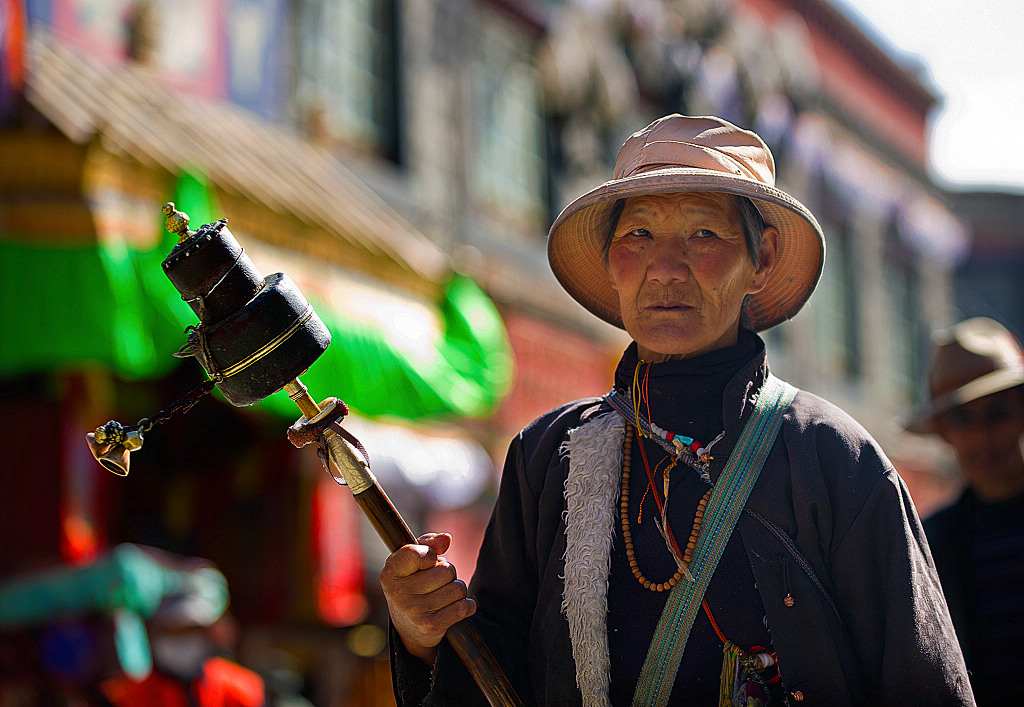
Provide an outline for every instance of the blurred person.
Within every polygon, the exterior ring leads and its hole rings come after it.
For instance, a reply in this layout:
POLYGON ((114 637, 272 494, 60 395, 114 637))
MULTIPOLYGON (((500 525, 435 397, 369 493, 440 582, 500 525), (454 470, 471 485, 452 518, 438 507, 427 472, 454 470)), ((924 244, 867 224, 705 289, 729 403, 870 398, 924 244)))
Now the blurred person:
POLYGON ((185 593, 166 596, 147 625, 154 668, 145 679, 137 682, 126 676, 108 681, 102 685, 104 695, 114 707, 267 707, 264 682, 258 674, 236 663, 229 655, 235 629, 233 619, 224 611, 226 603, 218 598, 196 593, 185 593))
POLYGON ((596 316, 625 330, 633 340, 619 362, 610 394, 559 406, 527 426, 510 444, 496 504, 468 591, 445 556, 452 536, 430 533, 391 554, 379 576, 391 614, 393 682, 399 705, 482 705, 485 700, 443 637, 449 625, 471 616, 525 704, 566 705, 872 705, 973 705, 966 670, 919 519, 903 482, 867 431, 836 407, 769 374, 761 331, 792 317, 809 297, 821 272, 825 246, 820 227, 806 207, 776 187, 772 154, 757 135, 718 118, 669 115, 631 136, 619 151, 612 179, 566 206, 549 231, 548 261, 565 290, 596 316))
POLYGON ((1024 353, 1015 337, 996 321, 979 317, 964 321, 935 335, 928 377, 928 400, 909 415, 904 425, 911 432, 938 435, 953 449, 965 488, 954 503, 928 517, 923 523, 979 705, 1024 705, 1024 693, 1014 686, 1014 678, 1024 673, 1024 563, 1024 365, 1024 353))

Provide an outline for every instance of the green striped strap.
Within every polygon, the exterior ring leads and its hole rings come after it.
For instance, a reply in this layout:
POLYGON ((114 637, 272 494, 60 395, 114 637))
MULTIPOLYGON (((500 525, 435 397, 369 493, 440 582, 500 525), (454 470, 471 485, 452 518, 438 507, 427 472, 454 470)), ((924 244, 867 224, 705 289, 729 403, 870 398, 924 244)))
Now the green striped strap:
POLYGON ((704 594, 734 527, 781 427, 782 419, 797 391, 795 387, 769 374, 755 402, 754 409, 714 489, 706 509, 690 568, 694 575, 694 582, 680 581, 671 590, 643 666, 632 704, 636 707, 663 707, 667 705, 692 625, 701 605, 704 594))

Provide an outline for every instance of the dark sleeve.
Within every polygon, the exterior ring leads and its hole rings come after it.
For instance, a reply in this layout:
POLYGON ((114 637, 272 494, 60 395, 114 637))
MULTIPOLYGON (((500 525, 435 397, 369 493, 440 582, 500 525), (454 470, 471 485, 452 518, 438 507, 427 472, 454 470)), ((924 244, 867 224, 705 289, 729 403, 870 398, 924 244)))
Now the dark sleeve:
POLYGON ((432 679, 431 670, 425 663, 408 652, 400 637, 389 620, 389 643, 393 689, 398 707, 410 707, 423 704, 429 692, 432 679))
MULTIPOLYGON (((531 569, 534 531, 525 530, 536 526, 536 503, 526 486, 526 475, 522 458, 520 436, 513 441, 507 454, 497 501, 481 547, 469 593, 477 602, 477 612, 471 619, 500 663, 521 700, 529 704, 526 648, 536 594, 536 571, 531 569)), ((443 641, 433 671, 407 651, 393 630, 391 652, 394 689, 398 705, 460 706, 487 705, 487 701, 461 660, 447 641, 443 641)))
POLYGON ((928 704, 933 705, 974 705, 962 657, 922 526, 905 484, 874 444, 869 442, 858 450, 855 469, 849 476, 865 486, 854 495, 863 501, 846 530, 838 537, 831 559, 831 572, 838 603, 868 687, 882 705, 928 704))
POLYGON ((970 537, 966 529, 974 496, 966 490, 958 501, 922 521, 953 623, 956 629, 967 666, 971 668, 972 662, 971 631, 967 592, 970 570, 968 562, 970 537))

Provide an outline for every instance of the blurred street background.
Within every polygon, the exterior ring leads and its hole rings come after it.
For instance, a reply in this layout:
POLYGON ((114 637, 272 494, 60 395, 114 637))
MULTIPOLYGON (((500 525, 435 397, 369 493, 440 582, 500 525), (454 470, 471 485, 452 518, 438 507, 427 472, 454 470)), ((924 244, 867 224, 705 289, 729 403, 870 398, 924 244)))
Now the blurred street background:
MULTIPOLYGON (((818 290, 798 317, 765 333, 773 372, 846 408, 879 441, 905 480, 922 517, 954 497, 959 485, 949 453, 938 441, 903 434, 894 420, 921 400, 930 332, 969 316, 988 315, 1024 335, 1024 177, 966 164, 959 175, 936 140, 943 109, 962 107, 973 79, 932 67, 911 35, 895 37, 900 5, 821 0, 0 0, 0 705, 92 705, 100 682, 146 668, 145 632, 136 630, 164 596, 211 563, 227 582, 222 650, 263 678, 277 705, 392 705, 386 611, 376 578, 388 553, 351 498, 326 473, 313 449, 295 449, 284 434, 300 413, 283 392, 245 409, 233 407, 216 393, 149 431, 125 478, 111 475, 92 459, 84 435, 111 419, 130 425, 165 409, 207 377, 195 360, 174 358, 196 318, 159 266, 174 244, 160 208, 168 200, 190 215, 192 229, 222 218, 264 275, 284 271, 295 281, 333 334, 328 351, 301 377, 316 400, 337 395, 352 408, 345 426, 366 445, 375 474, 415 533, 446 529, 456 536, 449 556, 468 581, 510 439, 535 416, 565 401, 606 392, 627 337, 584 311, 554 282, 545 257, 546 228, 569 200, 609 178, 616 151, 628 134, 667 113, 714 114, 759 132, 774 152, 779 184, 815 212, 827 236, 827 258, 818 290)), ((992 112, 972 133, 1003 136, 972 151, 997 157, 1018 127, 992 112)), ((973 138, 941 128, 952 149, 973 138)))

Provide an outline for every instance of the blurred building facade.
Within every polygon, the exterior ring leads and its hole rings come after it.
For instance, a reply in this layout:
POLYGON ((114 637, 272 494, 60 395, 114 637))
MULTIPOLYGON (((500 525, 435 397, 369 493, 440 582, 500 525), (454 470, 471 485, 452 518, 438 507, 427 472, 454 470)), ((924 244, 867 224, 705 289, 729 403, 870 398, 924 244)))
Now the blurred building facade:
POLYGON ((1021 224, 1024 217, 1024 194, 1003 190, 993 191, 964 191, 953 194, 954 207, 964 220, 970 223, 974 236, 968 256, 956 269, 954 275, 955 297, 958 319, 979 316, 990 317, 1002 323, 1020 340, 1024 340, 1024 238, 1021 231, 1021 224))
MULTIPOLYGON (((470 256, 474 274, 509 313, 555 323, 617 354, 622 339, 566 299, 541 262, 546 225, 575 196, 607 179, 617 148, 629 133, 665 113, 715 114, 758 131, 774 150, 779 183, 811 208, 823 225, 828 246, 822 281, 803 313, 766 334, 773 369, 798 385, 831 399, 853 414, 881 442, 910 485, 923 513, 948 497, 954 484, 943 448, 903 434, 893 420, 918 400, 930 332, 954 318, 952 273, 971 247, 971 227, 949 207, 949 197, 929 179, 926 162, 929 117, 939 99, 913 66, 893 54, 866 29, 824 0, 709 0, 705 2, 499 3, 446 4, 462 24, 458 51, 438 32, 430 38, 450 49, 416 56, 417 84, 432 99, 408 106, 410 130, 426 132, 424 152, 410 151, 411 171, 433 174, 432 163, 452 176, 435 190, 463 188, 457 200, 427 188, 411 192, 470 256), (440 109, 420 117, 416 104, 440 109)), ((416 26, 438 16, 421 7, 416 26)))
MULTIPOLYGON (((402 449, 422 457, 436 439, 452 440, 463 461, 486 449, 489 469, 500 468, 507 440, 534 416, 568 399, 605 393, 626 336, 589 315, 562 291, 546 266, 545 237, 550 220, 575 196, 607 179, 618 147, 630 132, 667 113, 715 114, 757 131, 774 151, 779 183, 816 213, 828 240, 825 268, 816 293, 798 317, 764 334, 775 373, 848 409, 881 442, 909 484, 922 513, 948 496, 954 483, 931 444, 901 435, 892 421, 917 400, 929 332, 955 317, 951 272, 969 250, 970 232, 926 174, 927 121, 939 98, 915 73, 826 0, 672 0, 577 2, 522 0, 27 0, 19 4, 24 31, 5 34, 5 56, 24 57, 23 75, 7 60, 0 174, 0 242, 89 249, 105 243, 146 253, 161 243, 158 206, 183 191, 194 171, 206 194, 266 274, 283 269, 327 306, 400 322, 383 349, 400 345, 418 311, 428 334, 453 328, 441 305, 454 271, 470 277, 498 308, 516 367, 513 382, 483 384, 501 404, 459 405, 454 394, 468 387, 465 368, 501 370, 501 346, 479 346, 480 356, 436 371, 424 387, 453 394, 406 415, 378 475, 414 528, 458 528, 464 541, 455 562, 468 577, 494 479, 416 485, 437 470, 401 469, 402 449), (443 505, 475 482, 473 497, 443 505)), ((39 419, 59 420, 59 445, 16 445, 12 466, 41 468, 45 485, 7 469, 0 474, 4 495, 19 512, 4 521, 7 572, 44 556, 79 562, 113 541, 145 542, 215 559, 229 580, 249 656, 285 654, 318 705, 388 704, 390 685, 377 638, 384 619, 375 580, 384 552, 373 536, 357 547, 338 538, 368 530, 318 467, 315 456, 283 445, 281 417, 208 405, 155 431, 125 483, 100 471, 79 442, 84 432, 111 417, 134 420, 165 406, 195 382, 194 370, 61 361, 4 375, 3 439, 32 439, 39 419)), ((362 430, 374 441, 395 411, 362 430)), ((177 348, 170 335, 151 346, 160 356, 177 348)), ((356 381, 323 391, 346 398, 356 381)))

